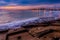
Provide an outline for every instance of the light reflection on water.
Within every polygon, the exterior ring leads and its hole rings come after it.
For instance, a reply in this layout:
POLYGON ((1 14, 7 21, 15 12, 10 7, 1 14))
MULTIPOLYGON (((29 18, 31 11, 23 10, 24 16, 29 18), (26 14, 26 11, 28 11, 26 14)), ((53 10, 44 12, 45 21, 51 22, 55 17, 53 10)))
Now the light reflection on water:
POLYGON ((55 17, 59 17, 60 13, 60 11, 50 11, 52 12, 48 11, 44 11, 46 12, 40 10, 36 11, 37 10, 31 11, 33 10, 23 10, 21 11, 0 11, 0 24, 3 23, 5 23, 14 21, 18 20, 16 21, 21 20, 22 20, 34 17, 52 17, 50 16, 55 17))

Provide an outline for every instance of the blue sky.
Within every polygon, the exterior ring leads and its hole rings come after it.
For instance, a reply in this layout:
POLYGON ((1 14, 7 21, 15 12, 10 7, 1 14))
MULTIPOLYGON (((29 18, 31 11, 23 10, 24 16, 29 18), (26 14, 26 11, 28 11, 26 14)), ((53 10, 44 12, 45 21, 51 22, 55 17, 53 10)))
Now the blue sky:
POLYGON ((60 0, 0 0, 0 6, 11 5, 31 5, 42 4, 55 4, 60 3, 60 0))

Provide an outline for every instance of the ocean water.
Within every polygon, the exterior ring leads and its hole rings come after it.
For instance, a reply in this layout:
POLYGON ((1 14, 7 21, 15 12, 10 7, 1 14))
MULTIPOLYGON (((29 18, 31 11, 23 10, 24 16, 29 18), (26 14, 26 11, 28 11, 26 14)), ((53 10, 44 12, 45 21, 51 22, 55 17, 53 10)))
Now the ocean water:
POLYGON ((35 17, 43 17, 41 18, 46 17, 60 17, 60 11, 46 11, 46 12, 39 10, 41 11, 37 10, 39 11, 34 10, 36 11, 28 10, 24 10, 20 11, 0 11, 0 24, 5 23, 6 23, 14 21, 22 20, 35 17))
MULTIPOLYGON (((4 10, 4 11, 0 10, 0 30, 15 29, 15 28, 20 28, 23 25, 25 26, 26 25, 30 24, 30 23, 33 24, 35 22, 35 20, 38 20, 39 22, 43 22, 42 19, 39 19, 39 18, 44 18, 44 17, 47 18, 48 17, 49 19, 48 20, 54 20, 60 18, 60 11, 45 11, 46 12, 39 10, 37 11, 37 10, 32 11, 32 10, 18 10, 18 11, 8 11, 8 10, 4 10), (51 16, 53 19, 50 19, 51 16), (38 19, 39 19, 39 20, 38 19)), ((44 19, 45 21, 47 21, 47 19, 44 19)))

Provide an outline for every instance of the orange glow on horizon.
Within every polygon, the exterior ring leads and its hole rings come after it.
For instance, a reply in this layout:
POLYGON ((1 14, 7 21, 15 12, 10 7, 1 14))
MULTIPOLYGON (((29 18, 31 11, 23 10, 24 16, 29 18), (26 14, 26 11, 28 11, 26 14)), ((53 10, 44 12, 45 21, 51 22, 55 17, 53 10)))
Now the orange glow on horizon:
POLYGON ((36 5, 32 6, 0 6, 0 9, 9 10, 23 10, 36 8, 51 8, 55 6, 60 6, 58 5, 36 5))

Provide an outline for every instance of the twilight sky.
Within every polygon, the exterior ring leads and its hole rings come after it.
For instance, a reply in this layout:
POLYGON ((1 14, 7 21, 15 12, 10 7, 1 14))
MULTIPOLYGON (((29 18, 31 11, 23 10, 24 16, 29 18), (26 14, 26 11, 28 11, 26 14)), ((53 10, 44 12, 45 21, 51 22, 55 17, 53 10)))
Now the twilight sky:
POLYGON ((0 6, 13 5, 30 5, 43 4, 55 4, 60 3, 60 0, 0 0, 0 6))

